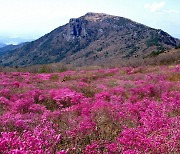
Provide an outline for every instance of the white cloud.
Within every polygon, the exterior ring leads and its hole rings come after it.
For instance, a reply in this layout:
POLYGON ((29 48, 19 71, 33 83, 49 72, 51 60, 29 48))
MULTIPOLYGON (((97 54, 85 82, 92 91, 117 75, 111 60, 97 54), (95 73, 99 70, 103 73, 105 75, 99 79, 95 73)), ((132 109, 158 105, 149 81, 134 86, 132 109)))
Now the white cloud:
POLYGON ((180 11, 178 10, 167 10, 167 13, 170 14, 180 14, 180 11))
POLYGON ((156 12, 161 10, 165 5, 165 2, 155 2, 151 3, 148 3, 144 5, 144 8, 148 9, 152 12, 156 12))
POLYGON ((166 3, 162 1, 163 2, 159 2, 147 3, 144 5, 144 8, 150 10, 148 11, 155 13, 153 12, 157 12, 164 15, 164 14, 175 15, 179 15, 180 14, 180 10, 172 9, 165 9, 164 7, 166 3))

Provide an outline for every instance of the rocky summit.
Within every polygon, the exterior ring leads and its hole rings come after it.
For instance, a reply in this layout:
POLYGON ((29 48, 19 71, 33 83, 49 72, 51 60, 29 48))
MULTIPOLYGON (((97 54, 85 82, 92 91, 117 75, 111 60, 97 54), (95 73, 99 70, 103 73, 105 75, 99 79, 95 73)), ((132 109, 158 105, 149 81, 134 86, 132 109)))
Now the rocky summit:
POLYGON ((48 63, 61 62, 67 64, 72 64, 76 66, 93 65, 108 63, 117 63, 124 60, 134 58, 143 58, 149 55, 153 52, 162 52, 168 49, 176 47, 180 45, 180 40, 175 38, 174 38, 165 32, 159 29, 154 29, 144 25, 122 17, 114 16, 101 13, 88 13, 83 16, 75 19, 70 19, 69 23, 59 27, 51 32, 36 40, 26 44, 14 50, 8 51, 0 56, 0 66, 26 66, 38 64, 44 64, 48 63))

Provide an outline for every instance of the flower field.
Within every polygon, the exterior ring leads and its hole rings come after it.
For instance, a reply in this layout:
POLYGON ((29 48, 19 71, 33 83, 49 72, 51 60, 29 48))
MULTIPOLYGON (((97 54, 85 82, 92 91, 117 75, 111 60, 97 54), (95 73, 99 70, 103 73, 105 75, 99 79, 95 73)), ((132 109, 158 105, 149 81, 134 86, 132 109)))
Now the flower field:
POLYGON ((139 154, 143 153, 154 154, 169 153, 176 154, 180 153, 180 65, 174 65, 172 66, 150 66, 134 68, 130 67, 92 70, 70 71, 59 73, 46 73, 0 72, 0 153, 5 154, 13 153, 14 154, 49 154, 54 153, 60 154, 73 153, 96 154, 101 153, 114 154, 118 153, 129 154, 139 154))

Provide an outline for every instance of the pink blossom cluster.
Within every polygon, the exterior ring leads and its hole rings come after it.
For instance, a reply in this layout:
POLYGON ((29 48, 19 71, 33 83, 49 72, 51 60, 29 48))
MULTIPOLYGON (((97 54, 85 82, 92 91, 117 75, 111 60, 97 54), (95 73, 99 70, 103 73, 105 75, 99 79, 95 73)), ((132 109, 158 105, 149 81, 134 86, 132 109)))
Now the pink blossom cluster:
POLYGON ((150 66, 134 68, 130 67, 107 69, 92 70, 70 71, 52 74, 48 73, 38 74, 18 72, 10 72, 12 73, 0 72, 0 153, 5 154, 27 154, 31 153, 36 154, 52 153, 63 154, 74 153, 95 154, 102 153, 113 154, 118 153, 127 154, 156 153, 180 153, 180 65, 173 66, 150 66))

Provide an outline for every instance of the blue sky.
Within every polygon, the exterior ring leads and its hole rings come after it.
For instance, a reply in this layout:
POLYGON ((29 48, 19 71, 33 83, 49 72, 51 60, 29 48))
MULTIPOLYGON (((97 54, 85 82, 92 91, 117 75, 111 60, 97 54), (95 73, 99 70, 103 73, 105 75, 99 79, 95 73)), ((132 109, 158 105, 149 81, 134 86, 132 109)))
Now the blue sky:
POLYGON ((31 38, 35 39, 68 22, 70 18, 73 18, 81 16, 88 12, 94 12, 105 13, 125 17, 144 24, 154 28, 161 29, 167 32, 173 36, 180 38, 180 0, 64 0, 4 0, 0 0, 0 36, 7 36, 13 38, 20 37, 27 38, 31 38))

